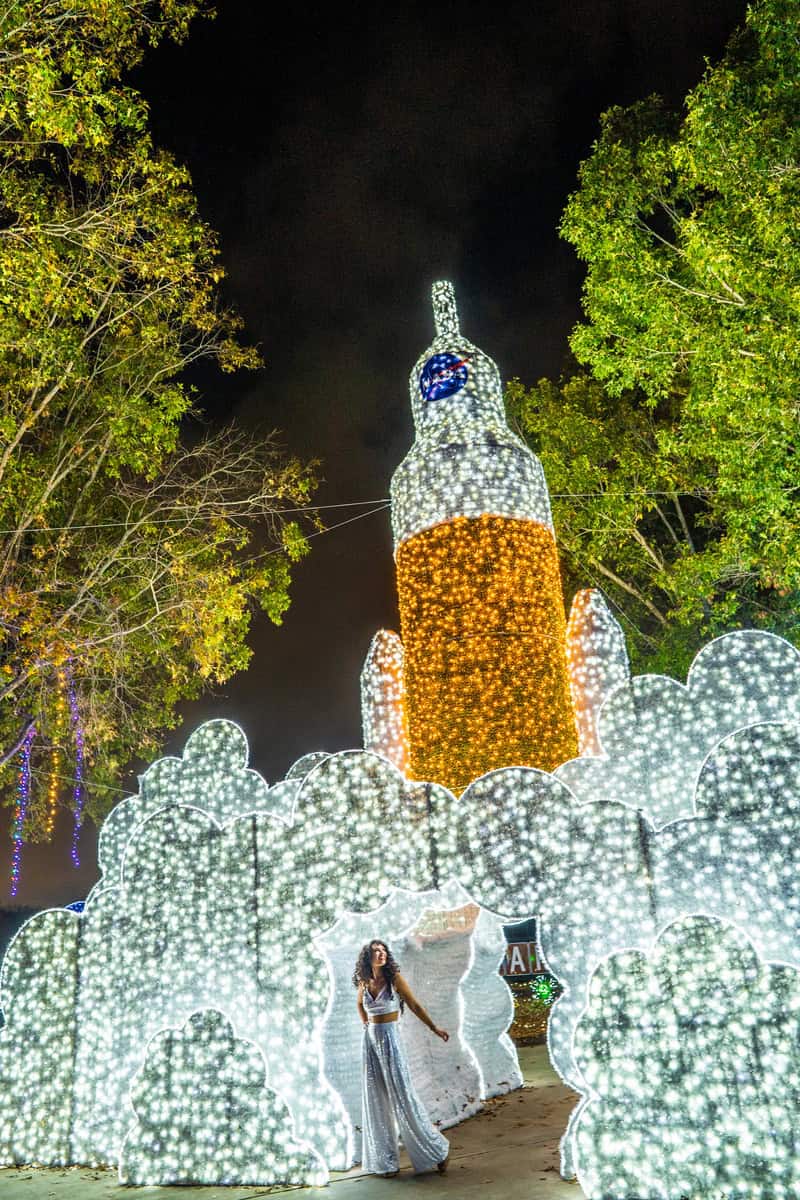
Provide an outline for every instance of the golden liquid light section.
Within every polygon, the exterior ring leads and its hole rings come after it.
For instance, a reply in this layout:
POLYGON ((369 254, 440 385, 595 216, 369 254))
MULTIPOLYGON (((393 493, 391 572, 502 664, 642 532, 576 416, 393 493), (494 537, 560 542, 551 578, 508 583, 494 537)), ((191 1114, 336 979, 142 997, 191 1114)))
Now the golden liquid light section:
POLYGON ((397 552, 398 589, 405 660, 406 705, 412 778, 434 780, 460 794, 473 779, 491 770, 512 765, 550 770, 578 754, 577 738, 565 658, 565 623, 557 553, 553 533, 537 522, 488 515, 476 518, 458 518, 426 530, 403 542, 397 552))

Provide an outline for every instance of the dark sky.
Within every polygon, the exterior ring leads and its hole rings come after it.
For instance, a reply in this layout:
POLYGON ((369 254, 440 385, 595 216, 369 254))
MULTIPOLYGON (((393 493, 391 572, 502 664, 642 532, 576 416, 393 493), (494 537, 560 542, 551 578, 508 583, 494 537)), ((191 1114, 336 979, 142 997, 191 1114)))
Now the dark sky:
MULTIPOLYGON (((504 378, 557 375, 565 361, 568 332, 579 316, 580 265, 555 230, 603 109, 659 92, 676 107, 744 17, 745 0, 535 0, 522 4, 289 5, 279 10, 290 25, 275 25, 275 7, 258 0, 220 0, 217 20, 197 23, 186 45, 154 51, 134 79, 151 103, 154 138, 190 167, 203 214, 219 234, 227 274, 226 295, 246 319, 247 337, 261 346, 267 365, 260 373, 233 378, 201 377, 206 410, 216 419, 233 417, 255 430, 281 429, 291 452, 324 459, 320 505, 382 498, 412 438, 406 378, 413 362, 433 338, 429 284, 441 276, 454 280, 464 333, 496 359, 504 378)), ((374 630, 397 623, 388 511, 321 535, 295 576, 292 607, 279 629, 257 618, 250 638, 255 654, 250 669, 210 700, 187 706, 185 723, 167 748, 178 753, 192 727, 211 715, 242 722, 250 738, 253 764, 274 782, 299 755, 316 748, 335 750, 360 744, 359 672, 374 630)), ((95 875, 93 830, 83 837, 84 869, 70 868, 66 819, 56 846, 26 849, 18 903, 60 904, 85 893, 95 875)), ((328 525, 353 514, 330 511, 328 525)), ((7 881, 9 849, 0 864, 7 881)))

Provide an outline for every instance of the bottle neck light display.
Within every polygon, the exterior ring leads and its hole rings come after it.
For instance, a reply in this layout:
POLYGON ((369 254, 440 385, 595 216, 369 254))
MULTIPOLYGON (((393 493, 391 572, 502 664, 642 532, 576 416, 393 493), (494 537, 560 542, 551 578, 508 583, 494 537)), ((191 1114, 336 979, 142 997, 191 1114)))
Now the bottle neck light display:
MULTIPOLYGON (((565 622, 559 568, 548 493, 540 461, 507 426, 499 372, 494 362, 461 334, 452 285, 441 281, 432 287, 436 338, 411 370, 410 395, 417 438, 392 479, 391 494, 403 660, 402 708, 408 748, 407 772, 412 778, 436 780, 457 793, 486 771, 503 766, 526 765, 549 770, 575 756, 578 746, 566 661, 565 622)), ((363 690, 364 721, 383 702, 386 686, 363 690)))

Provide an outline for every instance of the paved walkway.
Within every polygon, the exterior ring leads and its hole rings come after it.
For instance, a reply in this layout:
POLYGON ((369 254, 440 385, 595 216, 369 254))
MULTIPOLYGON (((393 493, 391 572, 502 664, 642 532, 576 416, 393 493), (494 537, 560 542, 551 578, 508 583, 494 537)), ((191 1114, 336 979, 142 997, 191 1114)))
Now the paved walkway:
MULTIPOLYGON (((388 1181, 354 1171, 334 1174, 329 1189, 213 1187, 203 1188, 146 1188, 139 1193, 147 1200, 251 1200, 264 1196, 290 1196, 303 1200, 412 1200, 424 1196, 431 1200, 449 1197, 479 1200, 582 1200, 583 1193, 576 1183, 563 1182, 558 1175, 558 1143, 576 1096, 552 1073, 544 1046, 522 1048, 519 1055, 526 1083, 523 1089, 488 1102, 480 1114, 447 1132, 451 1143, 450 1171, 443 1178, 434 1173, 415 1176, 402 1156, 400 1175, 388 1181)), ((18 1169, 0 1170, 0 1196, 6 1200, 121 1200, 115 1171, 73 1168, 64 1170, 18 1169)))

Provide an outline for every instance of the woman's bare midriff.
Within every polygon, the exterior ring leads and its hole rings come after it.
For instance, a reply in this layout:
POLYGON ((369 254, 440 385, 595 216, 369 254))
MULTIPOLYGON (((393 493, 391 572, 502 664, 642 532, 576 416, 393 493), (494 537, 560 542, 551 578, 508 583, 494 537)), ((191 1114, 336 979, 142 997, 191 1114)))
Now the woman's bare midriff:
POLYGON ((392 1013, 372 1015, 368 1018, 371 1023, 385 1023, 395 1021, 398 1019, 398 1012, 392 1012, 392 1013))

